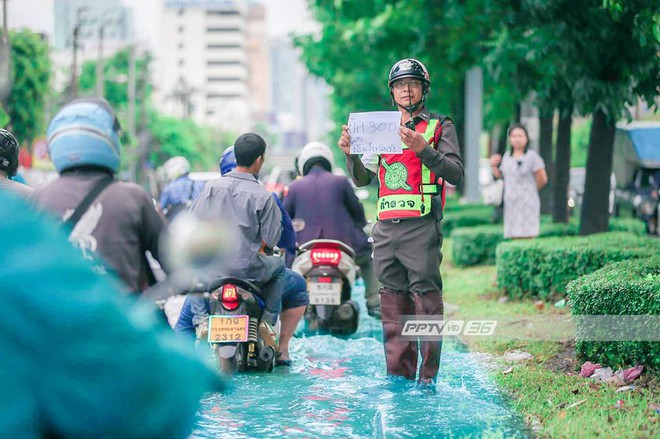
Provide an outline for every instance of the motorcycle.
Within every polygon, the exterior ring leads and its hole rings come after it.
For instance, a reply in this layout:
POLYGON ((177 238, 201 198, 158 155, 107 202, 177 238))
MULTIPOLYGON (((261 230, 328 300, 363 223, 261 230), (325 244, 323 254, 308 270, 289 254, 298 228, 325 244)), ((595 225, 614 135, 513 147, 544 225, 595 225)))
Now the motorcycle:
POLYGON ((319 329, 332 335, 351 335, 357 331, 359 315, 359 304, 351 299, 351 292, 354 285, 357 273, 357 266, 354 259, 355 254, 352 248, 341 241, 325 239, 316 239, 300 245, 297 255, 291 268, 302 275, 307 281, 310 304, 305 315, 305 319, 308 329, 313 330, 319 329))
POLYGON ((263 315, 266 305, 259 288, 251 282, 236 278, 224 278, 215 282, 210 290, 210 311, 208 341, 211 345, 217 359, 218 369, 227 374, 250 371, 271 372, 274 366, 277 343, 275 329, 267 322, 262 320, 263 315))

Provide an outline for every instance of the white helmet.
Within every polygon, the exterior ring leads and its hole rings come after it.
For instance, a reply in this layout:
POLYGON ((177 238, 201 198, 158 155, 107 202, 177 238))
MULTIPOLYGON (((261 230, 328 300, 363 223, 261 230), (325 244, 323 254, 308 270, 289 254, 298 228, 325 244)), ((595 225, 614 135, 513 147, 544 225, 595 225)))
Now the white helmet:
POLYGON ((171 158, 164 163, 163 168, 165 176, 168 182, 170 182, 190 172, 191 168, 189 161, 185 158, 181 156, 177 156, 171 158))
POLYGON ((304 146, 298 158, 297 164, 299 173, 304 176, 309 170, 309 166, 305 169, 305 165, 313 159, 325 159, 331 168, 334 166, 334 161, 332 152, 328 146, 320 142, 310 142, 304 146))

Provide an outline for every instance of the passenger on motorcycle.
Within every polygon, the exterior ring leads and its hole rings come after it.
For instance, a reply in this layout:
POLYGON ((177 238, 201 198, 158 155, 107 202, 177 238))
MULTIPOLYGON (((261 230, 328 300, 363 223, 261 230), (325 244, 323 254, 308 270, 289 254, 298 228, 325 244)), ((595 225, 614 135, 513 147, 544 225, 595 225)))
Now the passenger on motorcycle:
MULTIPOLYGON (((220 267, 210 278, 233 276, 252 281, 261 287, 267 303, 264 318, 274 325, 280 315, 281 325, 277 365, 290 365, 288 349, 289 342, 309 302, 304 279, 300 275, 285 269, 283 258, 265 255, 261 246, 269 248, 280 245, 287 249, 296 245, 290 218, 282 214, 283 210, 275 196, 269 193, 259 182, 257 177, 263 165, 266 143, 259 135, 249 133, 241 136, 236 140, 233 151, 224 151, 219 168, 227 173, 221 178, 208 183, 203 192, 193 205, 191 211, 200 217, 223 219, 235 224, 241 224, 240 244, 231 267, 220 267), (232 154, 235 158, 236 166, 231 163, 232 154)), ((196 295, 186 299, 192 315, 192 323, 198 330, 198 337, 203 337, 204 323, 208 323, 208 305, 196 295)), ((179 328, 190 328, 190 322, 176 323, 179 328)))
POLYGON ((316 239, 333 239, 341 241, 352 247, 356 253, 356 262, 360 267, 365 286, 365 295, 368 311, 370 315, 380 318, 380 298, 378 292, 378 282, 376 278, 371 255, 372 246, 362 229, 367 223, 364 210, 353 189, 346 177, 332 174, 333 158, 332 151, 325 145, 319 142, 311 142, 302 149, 297 161, 298 171, 302 177, 292 182, 284 202, 285 209, 297 224, 297 242, 303 243, 316 239))
POLYGON ((180 155, 167 160, 163 166, 163 171, 168 182, 161 193, 160 200, 160 208, 168 220, 171 220, 180 212, 189 208, 202 190, 205 182, 192 180, 189 176, 191 168, 189 161, 180 155))
POLYGON ((16 176, 19 162, 19 145, 12 133, 4 129, 0 129, 0 191, 8 191, 25 197, 29 197, 33 190, 27 185, 12 181, 12 177, 16 176))
POLYGON ((114 180, 120 164, 120 127, 115 114, 108 102, 100 98, 81 98, 68 103, 55 116, 48 127, 47 136, 49 153, 59 177, 47 185, 34 189, 33 198, 38 208, 53 214, 68 227, 69 240, 79 247, 85 258, 97 261, 97 270, 115 272, 126 284, 130 292, 137 293, 146 289, 150 283, 155 282, 144 252, 149 251, 155 259, 162 263, 159 257, 159 238, 166 225, 166 220, 155 208, 151 196, 137 184, 114 180))

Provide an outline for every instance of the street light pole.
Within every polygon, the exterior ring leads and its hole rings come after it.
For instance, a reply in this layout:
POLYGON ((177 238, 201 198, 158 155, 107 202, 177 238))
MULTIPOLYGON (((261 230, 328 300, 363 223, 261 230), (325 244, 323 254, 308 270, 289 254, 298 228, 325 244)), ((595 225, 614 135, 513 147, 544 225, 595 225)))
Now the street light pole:
POLYGON ((96 93, 98 97, 104 97, 104 70, 103 47, 103 43, 105 27, 105 23, 102 23, 99 28, 98 41, 98 55, 96 69, 96 93))
POLYGON ((9 37, 7 21, 8 21, 7 16, 7 0, 3 0, 3 38, 5 43, 7 42, 9 37))
POLYGON ((78 78, 77 73, 78 65, 77 67, 78 62, 77 58, 78 54, 79 44, 79 36, 82 25, 82 19, 81 17, 83 12, 87 11, 88 7, 78 7, 76 15, 76 22, 73 31, 73 56, 71 74, 72 74, 71 85, 71 91, 73 98, 77 98, 78 94, 78 78))

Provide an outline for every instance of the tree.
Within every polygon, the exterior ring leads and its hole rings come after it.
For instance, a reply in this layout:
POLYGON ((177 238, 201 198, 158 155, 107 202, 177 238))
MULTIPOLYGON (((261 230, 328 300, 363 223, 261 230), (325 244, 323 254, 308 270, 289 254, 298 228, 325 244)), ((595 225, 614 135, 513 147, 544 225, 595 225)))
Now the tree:
POLYGON ((623 115, 631 118, 625 106, 635 104, 639 96, 652 105, 659 94, 657 85, 660 81, 660 43, 657 18, 660 13, 660 5, 654 0, 628 0, 624 1, 606 0, 602 2, 580 0, 581 5, 572 4, 564 18, 565 24, 574 32, 571 46, 574 56, 573 60, 579 72, 573 91, 576 104, 582 113, 592 113, 593 117, 588 154, 584 199, 581 217, 580 233, 584 235, 606 231, 608 227, 609 211, 610 176, 612 167, 614 134, 616 121, 623 115))
MULTIPOLYGON (((404 57, 414 57, 425 63, 431 75, 431 93, 427 102, 429 108, 451 116, 457 128, 461 145, 464 111, 464 76, 468 69, 481 63, 486 50, 484 43, 499 18, 494 2, 484 0, 450 1, 428 0, 372 0, 345 2, 326 0, 310 0, 310 9, 321 26, 320 33, 300 36, 293 41, 302 49, 302 58, 311 73, 324 79, 334 89, 331 97, 333 118, 337 126, 345 123, 349 112, 382 110, 393 105, 388 95, 387 80, 389 69, 396 61, 404 57)), ((490 119, 502 119, 501 115, 513 107, 504 90, 487 81, 486 95, 496 95, 499 102, 486 108, 487 126, 494 126, 496 122, 490 123, 490 119)))
MULTIPOLYGON (((558 158, 563 162, 555 164, 561 178, 552 178, 558 186, 555 190, 555 200, 565 199, 567 180, 566 163, 569 158, 567 141, 570 130, 570 117, 573 107, 581 114, 594 114, 587 164, 587 176, 581 222, 581 233, 588 234, 607 230, 608 217, 609 177, 611 171, 613 139, 616 121, 626 112, 626 106, 634 103, 640 95, 650 104, 658 94, 660 34, 657 20, 660 10, 658 3, 651 0, 618 1, 614 0, 525 0, 502 0, 503 7, 512 12, 514 19, 500 30, 495 61, 507 54, 511 61, 504 65, 516 65, 516 73, 525 72, 514 77, 518 81, 523 81, 519 88, 536 90, 538 103, 546 119, 545 140, 543 144, 548 148, 547 118, 551 109, 559 109, 562 120, 558 158)), ((565 218, 565 213, 557 211, 555 219, 565 218)), ((514 70, 509 67, 508 76, 512 77, 514 70)))
POLYGON ((12 80, 12 88, 7 100, 7 105, 4 110, 9 119, 13 132, 19 141, 25 142, 29 145, 39 136, 44 134, 46 122, 45 113, 47 97, 50 95, 51 65, 48 45, 40 35, 27 30, 16 32, 11 32, 12 80))

